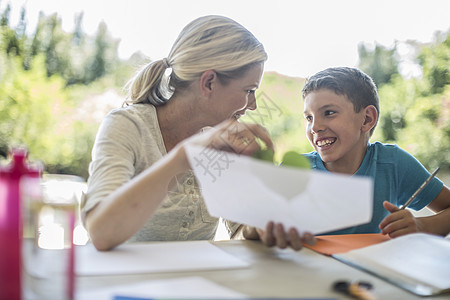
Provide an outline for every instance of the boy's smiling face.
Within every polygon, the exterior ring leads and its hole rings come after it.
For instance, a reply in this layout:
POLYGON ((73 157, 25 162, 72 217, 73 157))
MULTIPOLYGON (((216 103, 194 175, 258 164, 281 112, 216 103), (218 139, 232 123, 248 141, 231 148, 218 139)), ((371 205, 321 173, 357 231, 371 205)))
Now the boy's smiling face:
POLYGON ((367 113, 367 109, 362 109, 359 113, 355 112, 352 102, 344 95, 338 95, 334 91, 327 89, 322 89, 311 92, 304 98, 304 116, 306 120, 306 134, 311 144, 320 156, 326 168, 330 171, 335 172, 352 174, 357 171, 364 157, 370 136, 366 120, 367 113))

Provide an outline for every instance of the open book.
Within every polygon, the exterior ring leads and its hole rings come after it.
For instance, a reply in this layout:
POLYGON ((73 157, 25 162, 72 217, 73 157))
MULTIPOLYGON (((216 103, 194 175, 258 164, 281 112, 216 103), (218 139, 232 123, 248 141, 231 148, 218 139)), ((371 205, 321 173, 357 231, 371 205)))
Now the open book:
POLYGON ((319 246, 310 248, 321 253, 329 255, 347 264, 372 274, 415 294, 422 296, 427 296, 450 292, 450 239, 423 233, 415 233, 392 239, 385 238, 380 234, 366 235, 327 236, 321 241, 319 236, 319 246), (344 238, 349 245, 362 244, 351 240, 363 239, 368 246, 356 247, 346 252, 342 251, 342 247, 335 247, 341 245, 344 238), (372 239, 372 243, 367 240, 372 239), (340 251, 332 251, 338 249, 340 251))

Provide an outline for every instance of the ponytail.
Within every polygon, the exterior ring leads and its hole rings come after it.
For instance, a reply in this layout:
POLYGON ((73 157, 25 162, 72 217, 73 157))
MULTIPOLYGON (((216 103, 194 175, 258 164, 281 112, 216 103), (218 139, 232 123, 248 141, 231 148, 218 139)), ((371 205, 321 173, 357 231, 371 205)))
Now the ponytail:
POLYGON ((155 61, 146 65, 126 84, 125 89, 127 92, 127 97, 126 104, 149 103, 156 106, 164 105, 171 97, 174 89, 169 86, 170 82, 171 68, 168 68, 167 58, 162 60, 155 61))

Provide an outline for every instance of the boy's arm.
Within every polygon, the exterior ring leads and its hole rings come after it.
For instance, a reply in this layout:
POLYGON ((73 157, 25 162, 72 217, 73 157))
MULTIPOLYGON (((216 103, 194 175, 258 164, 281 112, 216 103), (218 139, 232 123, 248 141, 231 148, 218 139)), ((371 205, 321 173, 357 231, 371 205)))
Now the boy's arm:
POLYGON ((419 217, 415 218, 411 212, 407 210, 401 210, 394 205, 386 201, 383 204, 386 209, 391 213, 380 223, 379 227, 382 231, 383 234, 387 234, 393 238, 415 232, 423 232, 441 235, 447 235, 450 231, 450 189, 444 185, 441 191, 438 195, 427 207, 436 213, 435 215, 424 217, 419 217))
POLYGON ((444 185, 441 191, 438 195, 427 207, 436 213, 436 215, 420 218, 424 226, 424 231, 441 235, 447 235, 450 231, 450 189, 444 185))

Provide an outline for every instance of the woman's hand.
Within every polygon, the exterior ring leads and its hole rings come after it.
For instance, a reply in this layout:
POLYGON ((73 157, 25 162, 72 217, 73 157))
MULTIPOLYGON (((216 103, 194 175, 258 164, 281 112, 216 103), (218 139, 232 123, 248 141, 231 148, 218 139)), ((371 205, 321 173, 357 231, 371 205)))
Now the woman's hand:
POLYGON ((273 143, 266 129, 258 124, 253 124, 243 123, 233 119, 229 119, 210 129, 187 139, 185 143, 190 143, 201 146, 214 148, 214 149, 247 155, 251 155, 260 149, 260 147, 257 141, 258 139, 265 143, 267 147, 273 150, 273 143))
POLYGON ((315 237, 311 233, 305 232, 301 236, 295 228, 291 228, 287 231, 285 231, 283 225, 280 223, 269 222, 267 225, 265 230, 260 229, 256 229, 252 227, 247 227, 244 231, 244 237, 248 239, 260 239, 262 243, 269 247, 277 246, 282 249, 288 248, 289 247, 297 251, 302 249, 304 243, 311 245, 314 245, 316 241, 315 237))
POLYGON ((379 225, 382 234, 386 235, 386 234, 393 238, 412 233, 423 231, 422 229, 421 222, 419 218, 415 218, 411 212, 405 209, 402 210, 388 201, 384 201, 383 204, 384 208, 390 212, 391 214, 386 217, 379 225))

